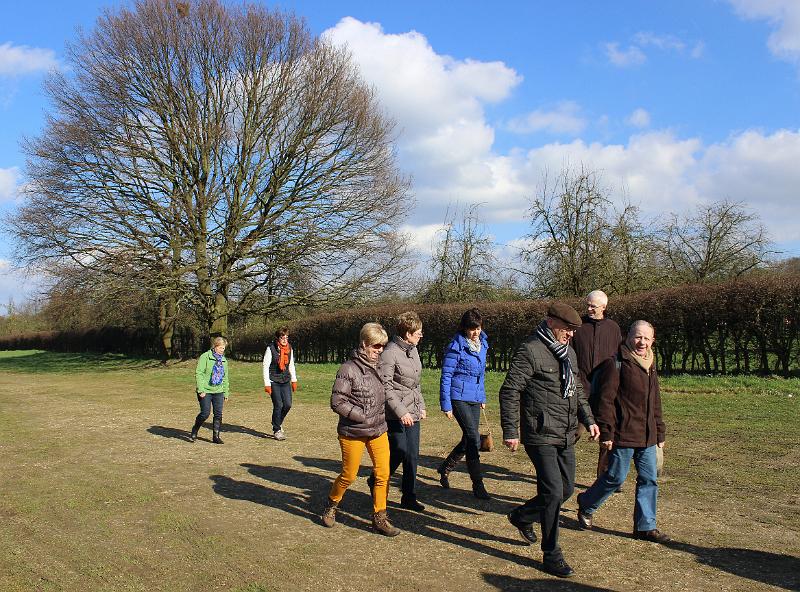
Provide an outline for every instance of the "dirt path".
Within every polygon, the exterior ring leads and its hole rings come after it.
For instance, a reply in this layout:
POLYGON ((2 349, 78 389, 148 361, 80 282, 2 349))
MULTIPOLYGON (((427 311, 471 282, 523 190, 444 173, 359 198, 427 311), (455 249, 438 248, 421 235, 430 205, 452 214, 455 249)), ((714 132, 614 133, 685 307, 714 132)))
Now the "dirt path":
MULTIPOLYGON (((629 477, 625 492, 614 496, 598 515, 596 532, 577 531, 574 498, 566 503, 560 544, 578 575, 564 582, 540 572, 540 550, 524 545, 504 516, 511 508, 534 494, 535 484, 527 457, 498 450, 484 455, 487 488, 495 499, 483 503, 472 496, 464 466, 452 476, 453 490, 439 487, 435 468, 459 435, 456 425, 436 416, 423 425, 419 498, 429 509, 420 515, 398 509, 398 488, 390 489, 390 519, 405 532, 392 540, 373 534, 369 522, 371 507, 364 476, 346 493, 335 529, 321 528, 317 517, 331 482, 340 468, 334 414, 324 405, 298 403, 287 420, 285 443, 265 437, 270 408, 262 397, 240 397, 225 408, 224 446, 212 446, 207 428, 194 445, 185 440, 197 407, 191 398, 158 386, 143 388, 142 378, 132 373, 64 377, 56 375, 4 375, 0 387, 8 395, 0 403, 0 453, 5 469, 0 490, 1 543, 6 552, 0 560, 0 590, 313 590, 317 591, 432 590, 617 590, 791 590, 800 588, 800 535, 796 507, 782 513, 793 498, 760 500, 734 492, 728 497, 695 497, 677 475, 664 481, 659 502, 659 525, 677 541, 668 548, 629 539, 634 489, 629 477), (754 520, 752 506, 763 506, 754 520)), ((578 490, 589 483, 595 448, 584 442, 578 448, 578 490)))

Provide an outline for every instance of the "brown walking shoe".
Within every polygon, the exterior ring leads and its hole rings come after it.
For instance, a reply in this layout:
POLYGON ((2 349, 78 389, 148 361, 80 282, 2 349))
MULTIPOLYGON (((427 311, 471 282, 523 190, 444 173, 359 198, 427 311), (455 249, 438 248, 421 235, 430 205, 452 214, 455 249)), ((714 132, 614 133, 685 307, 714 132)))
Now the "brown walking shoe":
POLYGON ((643 531, 635 530, 633 534, 634 538, 662 544, 670 542, 672 538, 656 529, 643 531))
POLYGON ((336 514, 338 503, 328 499, 327 504, 321 516, 322 524, 326 527, 330 528, 334 526, 336 522, 336 514))
POLYGON ((373 527, 376 532, 385 536, 392 537, 399 535, 401 531, 391 524, 387 516, 386 511, 381 511, 374 514, 372 523, 373 527))

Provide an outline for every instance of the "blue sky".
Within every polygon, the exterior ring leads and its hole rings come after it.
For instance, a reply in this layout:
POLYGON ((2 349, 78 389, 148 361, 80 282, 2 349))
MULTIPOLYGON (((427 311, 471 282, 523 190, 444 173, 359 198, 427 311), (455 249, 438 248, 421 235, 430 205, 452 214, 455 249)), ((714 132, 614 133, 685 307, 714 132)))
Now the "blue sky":
MULTIPOLYGON (((401 132, 397 147, 402 170, 412 178, 416 209, 404 227, 423 258, 450 205, 479 203, 488 230, 508 255, 527 233, 526 209, 546 170, 552 175, 568 163, 600 171, 611 196, 620 203, 624 195, 650 218, 691 210, 699 203, 725 198, 745 202, 760 218, 784 256, 800 255, 800 0, 656 0, 476 2, 368 2, 289 0, 268 5, 286 8, 306 18, 311 30, 337 43, 347 43, 365 79, 372 84, 401 132)), ((0 27, 0 213, 12 213, 21 201, 16 192, 25 181, 24 160, 18 145, 22 136, 39 133, 48 107, 40 87, 46 70, 64 66, 65 43, 76 39, 77 27, 91 29, 101 10, 121 4, 88 0, 79 2, 30 2, 4 6, 0 27)), ((0 303, 23 300, 27 279, 11 270, 11 237, 4 229, 0 247, 0 303)))

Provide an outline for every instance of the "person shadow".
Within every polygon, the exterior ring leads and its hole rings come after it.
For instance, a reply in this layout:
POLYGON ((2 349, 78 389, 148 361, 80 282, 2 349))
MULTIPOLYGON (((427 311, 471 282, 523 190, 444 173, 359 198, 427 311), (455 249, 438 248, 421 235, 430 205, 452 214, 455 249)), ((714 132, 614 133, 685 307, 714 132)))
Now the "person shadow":
MULTIPOLYGON (((228 498, 252 501, 312 521, 321 529, 320 514, 325 505, 332 481, 341 468, 340 462, 319 458, 294 457, 305 466, 321 469, 330 473, 328 477, 305 470, 299 470, 284 466, 270 466, 245 463, 241 465, 252 475, 265 482, 281 486, 280 488, 235 479, 222 475, 212 475, 213 489, 217 494, 228 498), (281 488, 289 486, 299 492, 286 491, 281 488)), ((522 565, 539 569, 541 565, 526 554, 522 555, 494 547, 490 543, 528 547, 520 539, 494 535, 484 531, 454 523, 432 510, 418 513, 392 508, 391 521, 402 530, 451 544, 460 549, 467 548, 483 554, 506 560, 512 560, 522 565)), ((372 499, 370 495, 351 486, 346 493, 337 511, 337 524, 345 527, 371 531, 372 511, 372 499)), ((362 471, 365 478, 369 471, 362 471)))
MULTIPOLYGON (((166 426, 154 425, 146 429, 149 433, 166 438, 172 438, 191 442, 190 431, 166 426)), ((220 428, 220 432, 225 433, 241 433, 260 438, 272 438, 272 435, 240 425, 225 423, 223 422, 220 428)), ((212 425, 210 421, 207 421, 201 426, 201 430, 212 430, 212 425)), ((204 431, 200 431, 197 440, 211 441, 211 438, 203 436, 204 431)))
POLYGON ((693 554, 700 563, 740 577, 763 583, 778 588, 796 591, 800 590, 800 558, 789 555, 742 548, 720 547, 710 548, 674 540, 664 545, 671 549, 693 554))
POLYGON ((502 574, 488 573, 483 573, 482 576, 486 583, 503 592, 535 592, 539 591, 556 592, 614 592, 612 589, 550 578, 540 579, 519 578, 502 574))
MULTIPOLYGON (((663 545, 667 548, 694 555, 699 563, 744 578, 760 582, 778 588, 796 591, 800 589, 800 558, 794 556, 741 548, 721 547, 704 547, 681 541, 673 540, 663 545)), ((632 533, 604 528, 595 524, 589 532, 617 536, 634 540, 632 533)), ((561 527, 575 530, 580 529, 577 519, 567 516, 561 516, 561 527)))

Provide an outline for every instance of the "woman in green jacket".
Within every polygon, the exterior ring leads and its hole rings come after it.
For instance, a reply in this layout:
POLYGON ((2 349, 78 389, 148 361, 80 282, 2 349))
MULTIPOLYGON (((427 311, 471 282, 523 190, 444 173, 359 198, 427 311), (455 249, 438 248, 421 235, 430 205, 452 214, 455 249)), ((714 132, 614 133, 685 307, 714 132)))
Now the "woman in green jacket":
POLYGON ((219 435, 221 424, 224 401, 229 398, 229 384, 227 359, 223 356, 227 345, 227 340, 222 337, 215 337, 212 342, 212 348, 199 357, 196 369, 196 388, 198 401, 200 405, 200 412, 197 416, 189 438, 193 443, 196 439, 200 427, 209 415, 213 405, 213 444, 224 444, 219 435))

